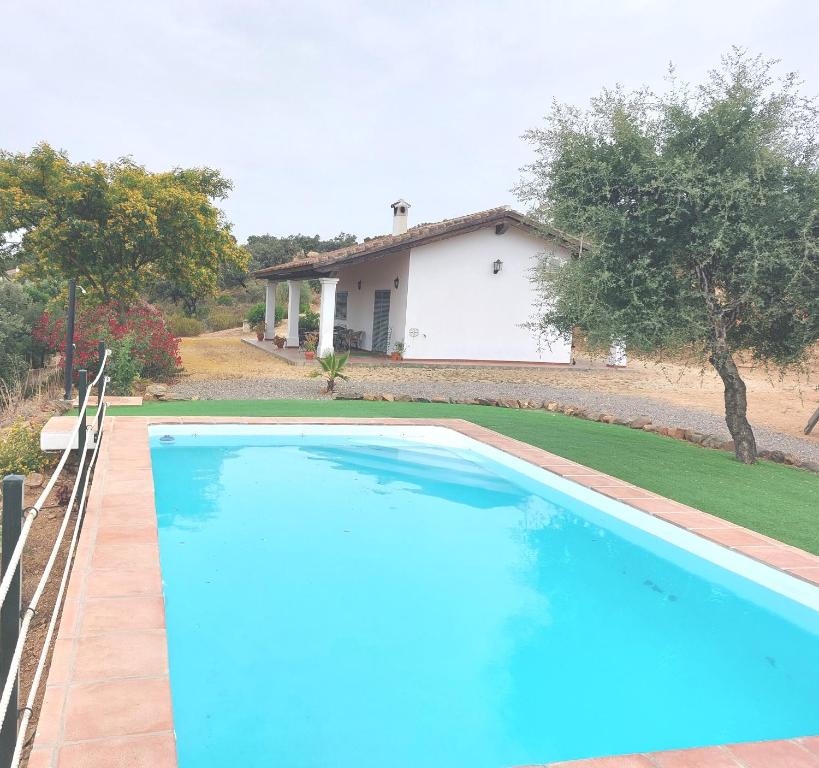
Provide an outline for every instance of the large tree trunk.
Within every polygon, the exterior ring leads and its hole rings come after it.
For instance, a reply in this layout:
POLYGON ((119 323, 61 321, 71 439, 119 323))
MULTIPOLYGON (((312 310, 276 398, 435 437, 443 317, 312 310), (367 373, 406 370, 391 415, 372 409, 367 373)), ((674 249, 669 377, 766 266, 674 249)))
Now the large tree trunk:
POLYGON ((747 409, 746 386, 740 375, 726 342, 725 331, 721 324, 717 324, 716 331, 709 360, 719 374, 724 384, 724 397, 726 422, 735 445, 735 453, 738 460, 746 464, 756 463, 757 451, 753 431, 747 419, 747 409))

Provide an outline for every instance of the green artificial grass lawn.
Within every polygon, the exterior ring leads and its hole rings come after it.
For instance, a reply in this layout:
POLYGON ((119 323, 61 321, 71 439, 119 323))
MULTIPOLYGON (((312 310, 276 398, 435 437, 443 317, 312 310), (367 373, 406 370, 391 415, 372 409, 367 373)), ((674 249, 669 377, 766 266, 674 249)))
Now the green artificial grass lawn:
POLYGON ((545 411, 507 409, 468 405, 355 401, 264 400, 225 400, 215 401, 149 402, 140 407, 109 407, 108 415, 139 416, 312 416, 462 418, 572 460, 809 551, 819 554, 819 476, 803 470, 767 462, 745 467, 727 452, 705 449, 684 442, 620 426, 587 421, 545 411))

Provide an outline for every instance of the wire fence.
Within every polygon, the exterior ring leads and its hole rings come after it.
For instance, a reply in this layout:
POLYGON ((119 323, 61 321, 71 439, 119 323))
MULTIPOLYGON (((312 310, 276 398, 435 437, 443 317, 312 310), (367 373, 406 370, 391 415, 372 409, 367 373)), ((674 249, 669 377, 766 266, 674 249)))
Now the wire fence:
POLYGON ((39 497, 31 506, 23 507, 25 477, 11 474, 3 479, 2 542, 0 549, 0 564, 2 571, 0 582, 0 681, 3 687, 0 696, 0 712, 3 718, 0 734, 0 768, 17 768, 20 764, 26 741, 26 736, 62 605, 85 512, 88 484, 96 461, 104 430, 106 405, 105 394, 108 379, 105 372, 110 353, 101 342, 99 350, 99 371, 89 384, 85 369, 78 372, 79 413, 57 465, 39 497), (65 513, 43 572, 27 605, 22 607, 22 554, 37 517, 51 495, 72 453, 77 455, 77 472, 65 513), (19 708, 19 681, 21 660, 31 625, 58 559, 64 540, 73 521, 72 533, 54 604, 25 705, 19 708), (96 385, 97 389, 97 416, 90 424, 87 418, 90 396, 96 385))

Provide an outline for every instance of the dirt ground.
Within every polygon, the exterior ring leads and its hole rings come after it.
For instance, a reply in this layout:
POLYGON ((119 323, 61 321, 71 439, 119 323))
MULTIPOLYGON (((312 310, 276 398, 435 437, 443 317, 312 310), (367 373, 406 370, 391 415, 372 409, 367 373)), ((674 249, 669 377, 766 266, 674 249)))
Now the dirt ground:
MULTIPOLYGON (((22 606, 28 605, 49 557, 65 514, 65 506, 57 501, 63 493, 67 498, 75 478, 76 470, 69 461, 57 486, 35 520, 25 547, 23 557, 23 585, 22 606)), ((36 669, 60 583, 74 522, 72 518, 50 577, 40 601, 37 614, 33 618, 21 660, 20 673, 19 705, 21 709, 25 704, 36 669)), ((29 725, 26 744, 23 753, 23 765, 29 753, 38 718, 50 662, 49 657, 29 725)), ((42 487, 32 488, 26 483, 24 501, 25 506, 33 504, 41 493, 42 487)), ((43 473, 48 478, 50 469, 43 473)))
MULTIPOLYGON (((572 367, 482 368, 447 367, 355 366, 351 373, 354 381, 467 381, 525 383, 540 383, 571 388, 649 397, 672 404, 706 410, 719 415, 723 413, 722 383, 710 367, 702 369, 674 362, 659 363, 631 358, 626 369, 608 369, 602 361, 578 355, 577 365, 572 367)), ((803 429, 813 411, 819 406, 819 351, 817 349, 807 370, 800 373, 792 372, 784 376, 749 365, 740 365, 748 389, 749 413, 751 422, 803 438, 803 429)), ((181 347, 185 378, 193 381, 211 378, 307 378, 309 369, 289 365, 267 353, 242 343, 240 330, 183 339, 181 347)), ((819 442, 819 431, 815 430, 810 439, 819 442)))

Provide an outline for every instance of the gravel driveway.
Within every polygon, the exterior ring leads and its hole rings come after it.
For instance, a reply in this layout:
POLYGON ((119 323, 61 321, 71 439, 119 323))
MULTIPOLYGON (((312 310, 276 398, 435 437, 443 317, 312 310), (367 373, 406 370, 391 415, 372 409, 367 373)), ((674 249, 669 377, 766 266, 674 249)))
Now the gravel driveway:
MULTIPOLYGON (((621 418, 630 419, 643 415, 649 416, 653 422, 664 426, 685 428, 730 438, 723 418, 708 412, 669 404, 645 397, 559 387, 541 384, 502 384, 486 382, 410 381, 405 382, 368 380, 364 382, 340 383, 338 392, 387 393, 417 397, 444 397, 461 399, 492 398, 531 400, 552 400, 565 405, 573 405, 584 409, 608 413, 621 418)), ((317 379, 269 379, 214 379, 182 382, 172 389, 176 394, 203 399, 328 399, 320 394, 321 382, 317 379)), ((792 453, 805 460, 819 461, 819 444, 763 427, 754 427, 759 448, 792 453)))

